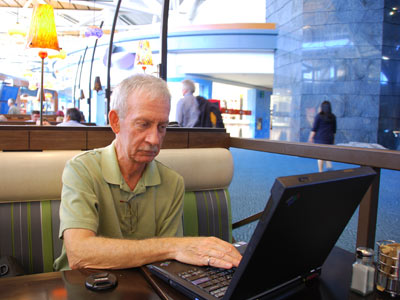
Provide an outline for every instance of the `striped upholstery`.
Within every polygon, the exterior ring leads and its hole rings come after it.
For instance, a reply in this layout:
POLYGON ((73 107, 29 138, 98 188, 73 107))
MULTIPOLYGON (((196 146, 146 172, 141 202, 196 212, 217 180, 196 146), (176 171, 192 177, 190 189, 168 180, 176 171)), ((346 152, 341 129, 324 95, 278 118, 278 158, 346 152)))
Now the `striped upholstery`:
POLYGON ((227 189, 216 189, 218 190, 197 191, 185 193, 183 222, 184 226, 184 236, 215 236, 229 242, 232 242, 231 210, 229 193, 227 189))
MULTIPOLYGON (((59 210, 61 190, 61 176, 66 161, 81 151, 72 150, 57 150, 38 152, 0 152, 0 256, 15 256, 25 269, 26 273, 35 273, 52 271, 53 260, 58 257, 61 252, 62 242, 58 237, 59 225, 59 210)), ((185 182, 184 223, 184 235, 189 236, 216 236, 227 241, 232 241, 230 197, 227 189, 232 179, 233 173, 233 160, 229 150, 222 148, 193 148, 189 149, 163 149, 157 157, 160 162, 173 169, 183 176, 185 182)))
POLYGON ((47 200, 44 201, 0 203, 0 235, 1 239, 0 248, 0 254, 6 256, 14 256, 22 265, 27 274, 53 271, 53 260, 61 254, 62 241, 58 239, 59 219, 58 214, 60 201, 56 200, 53 201, 47 200))
MULTIPOLYGON (((0 250, 0 255, 14 256, 22 265, 27 274, 47 272, 51 272, 54 259, 61 254, 62 242, 58 237, 60 200, 46 200, 42 201, 0 203, 0 235, 1 239, 0 250)), ((185 236, 215 236, 232 243, 231 211, 229 194, 227 189, 186 192, 184 200, 184 213, 183 220, 185 236)))

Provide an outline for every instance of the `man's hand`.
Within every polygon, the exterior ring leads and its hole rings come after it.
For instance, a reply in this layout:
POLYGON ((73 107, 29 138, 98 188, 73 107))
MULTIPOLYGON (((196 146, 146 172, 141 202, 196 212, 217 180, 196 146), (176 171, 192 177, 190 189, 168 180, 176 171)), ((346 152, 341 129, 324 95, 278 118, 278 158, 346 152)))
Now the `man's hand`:
POLYGON ((224 241, 214 237, 187 237, 178 239, 178 248, 175 259, 182 262, 197 265, 208 265, 228 269, 239 266, 242 256, 234 246, 224 241))

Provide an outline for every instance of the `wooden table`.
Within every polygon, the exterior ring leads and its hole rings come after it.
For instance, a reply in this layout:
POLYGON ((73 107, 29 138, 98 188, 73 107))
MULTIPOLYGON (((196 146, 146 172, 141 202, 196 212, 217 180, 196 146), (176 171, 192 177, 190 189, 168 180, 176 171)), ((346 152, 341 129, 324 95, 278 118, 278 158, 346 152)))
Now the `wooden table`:
MULTIPOLYGON (((154 276, 146 274, 139 268, 116 270, 110 271, 118 278, 118 284, 116 288, 108 291, 96 292, 87 289, 84 284, 85 278, 100 270, 78 270, 47 273, 0 279, 0 300, 15 300, 20 299, 29 300, 33 299, 60 300, 68 299, 72 300, 101 299, 111 300, 116 299, 188 299, 154 276)), ((351 267, 354 258, 353 254, 339 248, 335 248, 323 266, 321 278, 315 281, 312 285, 290 297, 287 299, 328 300, 342 300, 349 299, 353 300, 364 299, 370 300, 375 299, 394 299, 387 295, 377 292, 367 297, 362 297, 350 291, 351 267)))

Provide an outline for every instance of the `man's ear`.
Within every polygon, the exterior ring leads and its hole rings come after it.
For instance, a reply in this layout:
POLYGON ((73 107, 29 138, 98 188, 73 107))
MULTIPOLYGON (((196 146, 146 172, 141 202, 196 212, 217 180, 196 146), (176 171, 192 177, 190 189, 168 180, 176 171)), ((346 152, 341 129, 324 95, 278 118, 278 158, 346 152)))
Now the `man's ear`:
POLYGON ((110 110, 109 115, 109 119, 110 125, 114 133, 117 134, 120 132, 120 120, 118 115, 116 111, 114 110, 110 110))

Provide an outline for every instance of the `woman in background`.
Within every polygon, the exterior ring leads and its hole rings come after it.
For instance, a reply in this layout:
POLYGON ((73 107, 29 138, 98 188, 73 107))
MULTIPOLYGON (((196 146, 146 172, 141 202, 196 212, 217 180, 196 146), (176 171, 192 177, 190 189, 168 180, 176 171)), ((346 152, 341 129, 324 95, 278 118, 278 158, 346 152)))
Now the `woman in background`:
MULTIPOLYGON (((320 111, 315 117, 313 126, 309 138, 309 142, 312 142, 320 144, 334 144, 334 140, 336 132, 336 116, 332 113, 331 104, 329 101, 323 101, 321 105, 320 111)), ((318 168, 319 172, 323 171, 324 164, 324 160, 318 160, 318 168)), ((326 161, 326 166, 327 170, 332 169, 332 164, 330 161, 326 161)))

